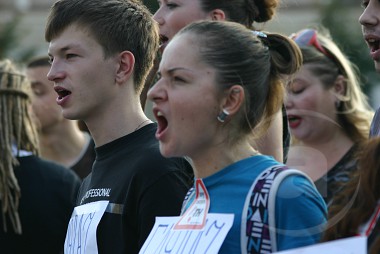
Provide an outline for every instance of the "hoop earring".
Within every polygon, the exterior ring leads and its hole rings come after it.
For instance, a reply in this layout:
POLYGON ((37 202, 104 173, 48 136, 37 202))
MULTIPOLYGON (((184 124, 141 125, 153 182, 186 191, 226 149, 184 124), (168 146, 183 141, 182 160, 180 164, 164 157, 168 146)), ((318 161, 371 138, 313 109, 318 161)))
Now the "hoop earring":
POLYGON ((217 120, 222 123, 224 123, 226 118, 227 118, 228 115, 229 117, 229 112, 224 109, 223 108, 222 113, 221 111, 217 117, 217 120))

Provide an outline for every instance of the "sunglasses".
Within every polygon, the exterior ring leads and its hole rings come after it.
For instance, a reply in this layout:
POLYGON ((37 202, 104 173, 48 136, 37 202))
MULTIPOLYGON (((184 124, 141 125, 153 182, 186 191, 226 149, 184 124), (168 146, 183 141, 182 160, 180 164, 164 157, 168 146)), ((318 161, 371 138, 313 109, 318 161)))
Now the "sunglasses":
POLYGON ((333 60, 335 60, 333 56, 323 48, 321 44, 318 42, 317 35, 317 31, 312 29, 306 29, 302 30, 296 34, 293 34, 289 37, 294 40, 299 47, 312 46, 327 57, 333 60))

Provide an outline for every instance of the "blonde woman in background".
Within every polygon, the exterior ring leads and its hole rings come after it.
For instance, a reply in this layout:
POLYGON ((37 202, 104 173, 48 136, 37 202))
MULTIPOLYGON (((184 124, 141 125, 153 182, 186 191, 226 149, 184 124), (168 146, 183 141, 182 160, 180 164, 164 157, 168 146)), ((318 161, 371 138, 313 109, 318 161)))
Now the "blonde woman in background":
POLYGON ((304 29, 291 36, 303 52, 303 65, 289 85, 286 105, 293 142, 289 154, 288 165, 305 171, 314 181, 318 189, 328 205, 334 196, 349 179, 349 173, 356 168, 355 153, 359 150, 362 143, 368 139, 370 123, 373 113, 361 88, 355 67, 334 42, 329 35, 327 30, 304 29))

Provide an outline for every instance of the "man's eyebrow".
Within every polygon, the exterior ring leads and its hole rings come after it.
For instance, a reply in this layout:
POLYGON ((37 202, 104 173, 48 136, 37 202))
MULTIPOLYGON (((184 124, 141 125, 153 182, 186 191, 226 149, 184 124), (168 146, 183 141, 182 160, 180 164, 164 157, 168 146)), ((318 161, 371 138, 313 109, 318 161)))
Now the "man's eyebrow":
MULTIPOLYGON (((71 49, 76 48, 80 48, 82 47, 78 44, 70 44, 68 45, 63 47, 56 50, 60 53, 63 53, 71 49)), ((52 56, 50 52, 48 52, 48 56, 50 57, 52 56)))

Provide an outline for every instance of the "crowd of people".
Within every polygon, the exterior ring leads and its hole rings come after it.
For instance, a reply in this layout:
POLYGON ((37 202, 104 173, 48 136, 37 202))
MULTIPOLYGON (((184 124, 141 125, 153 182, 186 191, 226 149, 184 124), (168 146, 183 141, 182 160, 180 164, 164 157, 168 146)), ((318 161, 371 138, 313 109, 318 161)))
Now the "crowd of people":
MULTIPOLYGON (((277 252, 355 236, 366 236, 368 253, 380 253, 380 190, 378 186, 380 163, 380 108, 373 111, 363 90, 357 68, 334 41, 327 29, 306 27, 289 35, 257 30, 257 24, 271 20, 279 6, 279 0, 160 0, 158 10, 152 14, 140 0, 57 0, 47 15, 45 38, 49 45, 46 56, 37 56, 24 63, 17 63, 9 59, 0 59, 0 204, 1 208, 0 251, 7 253, 139 253, 148 242, 163 241, 159 248, 176 248, 169 236, 171 231, 179 229, 189 235, 204 230, 208 220, 219 216, 231 227, 215 241, 208 242, 210 253, 266 253, 277 252), (172 219, 177 223, 162 236, 152 230, 161 217, 172 219), (152 103, 152 120, 144 112, 147 99, 152 103)), ((380 74, 380 2, 373 0, 365 0, 359 22, 376 70, 380 74)), ((181 253, 190 253, 194 247, 184 244, 181 253)))

